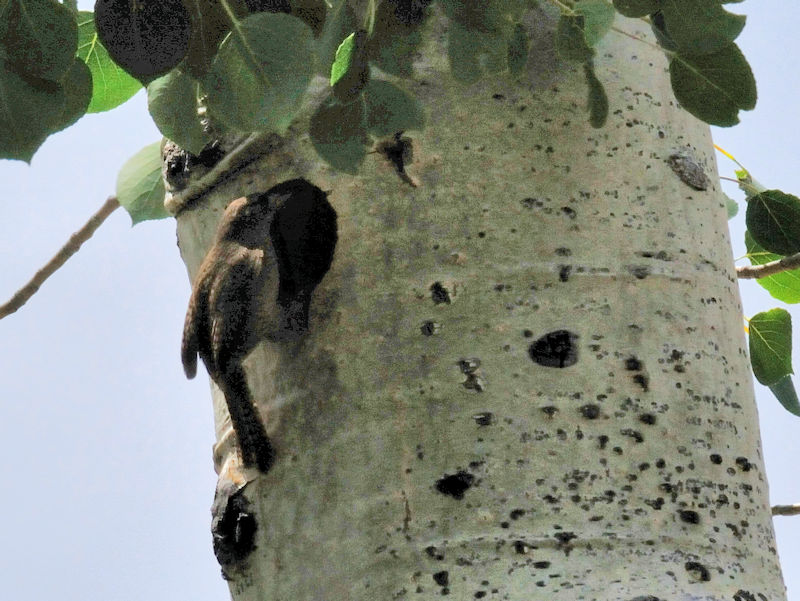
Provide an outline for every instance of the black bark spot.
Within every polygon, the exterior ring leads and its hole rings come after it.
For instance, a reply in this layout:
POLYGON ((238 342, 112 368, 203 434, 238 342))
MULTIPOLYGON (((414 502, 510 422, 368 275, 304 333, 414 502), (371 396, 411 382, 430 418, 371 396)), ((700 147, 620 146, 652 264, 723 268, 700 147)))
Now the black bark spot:
POLYGON ((557 532, 554 536, 561 544, 565 544, 574 539, 578 536, 572 532, 557 532))
POLYGON ((632 437, 637 444, 643 442, 643 437, 641 433, 635 430, 631 429, 624 429, 619 432, 626 436, 632 437))
POLYGON ((529 197, 522 199, 521 203, 526 209, 540 208, 544 206, 544 202, 540 199, 529 197))
POLYGON ((639 359, 634 356, 625 359, 625 369, 629 371, 641 371, 642 367, 642 363, 639 359))
POLYGON ((462 470, 454 474, 447 474, 442 478, 436 481, 435 487, 437 491, 445 495, 449 495, 458 500, 464 499, 464 494, 472 485, 475 479, 473 475, 462 470))
POLYGON ((449 575, 448 571, 440 571, 432 575, 434 580, 438 585, 443 587, 448 586, 449 582, 449 575))
POLYGON ((493 413, 487 411, 476 414, 472 416, 478 426, 487 426, 491 425, 494 421, 494 417, 493 413))
POLYGON ((431 336, 437 333, 441 326, 437 323, 429 320, 424 322, 420 328, 422 335, 427 336, 431 336))
POLYGON ((681 520, 687 523, 696 524, 700 524, 700 518, 699 514, 695 511, 691 510, 679 510, 679 516, 681 520))
POLYGON ((566 330, 558 330, 547 333, 531 344, 528 350, 531 359, 537 364, 548 367, 564 368, 576 364, 578 359, 578 352, 577 345, 578 335, 566 330))
POLYGON ((448 290, 438 281, 430 286, 431 296, 434 303, 438 305, 443 303, 450 304, 451 302, 450 296, 448 290))
POLYGON ((651 272, 650 266, 632 266, 627 267, 628 271, 635 277, 641 280, 646 278, 651 272))
POLYGON ((482 377, 477 373, 480 366, 480 359, 476 358, 469 358, 465 359, 459 359, 458 366, 462 373, 466 375, 466 380, 462 383, 465 388, 482 392, 485 387, 485 383, 482 377))
POLYGON ((706 582, 710 581, 710 572, 705 566, 698 562, 690 561, 685 563, 685 567, 686 571, 692 573, 698 581, 706 582))

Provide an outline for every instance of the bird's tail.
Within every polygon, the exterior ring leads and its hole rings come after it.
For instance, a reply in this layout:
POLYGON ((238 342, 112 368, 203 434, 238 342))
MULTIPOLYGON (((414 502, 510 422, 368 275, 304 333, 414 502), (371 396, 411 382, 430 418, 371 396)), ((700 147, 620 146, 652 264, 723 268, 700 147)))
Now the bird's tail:
POLYGON ((197 370, 197 361, 199 346, 197 332, 197 317, 196 313, 197 309, 196 304, 192 299, 189 304, 185 320, 181 348, 181 357, 185 373, 187 378, 191 379, 195 377, 197 370))
POLYGON ((225 373, 220 377, 218 382, 225 396, 233 427, 238 437, 244 463, 247 466, 257 465, 262 473, 266 473, 272 465, 274 458, 274 449, 266 433, 265 426, 258 411, 254 406, 244 371, 241 365, 236 362, 232 362, 227 365, 225 373))

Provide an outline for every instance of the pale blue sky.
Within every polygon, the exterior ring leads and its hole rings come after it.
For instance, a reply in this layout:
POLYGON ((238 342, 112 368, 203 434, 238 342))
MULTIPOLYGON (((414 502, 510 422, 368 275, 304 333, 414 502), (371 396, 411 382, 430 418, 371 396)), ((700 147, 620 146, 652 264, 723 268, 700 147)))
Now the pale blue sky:
MULTIPOLYGON (((190 382, 184 378, 177 352, 190 285, 178 254, 173 220, 149 222, 131 229, 128 215, 119 209, 22 310, 0 322, 0 439, 7 450, 0 510, 4 523, 0 559, 0 599, 19 601, 222 601, 229 597, 211 550, 209 510, 215 482, 211 461, 213 431, 208 382, 202 377, 190 382)), ((6 213, 0 227, 0 302, 5 301, 114 192, 117 170, 130 155, 161 137, 147 116, 145 96, 141 93, 114 112, 86 117, 79 124, 50 138, 29 165, 0 160, 0 191, 6 213)), ((800 41, 797 36, 800 8, 795 0, 749 0, 726 8, 748 15, 748 24, 738 41, 753 67, 759 87, 759 105, 736 128, 714 131, 715 140, 739 159, 762 184, 800 195, 798 136, 800 129, 800 41)), ((766 389, 756 385, 772 503, 800 503, 797 458, 800 447, 800 421, 780 408, 766 389)), ((800 518, 778 517, 775 524, 790 599, 800 600, 800 518)), ((750 281, 741 286, 746 316, 780 305, 750 281)), ((742 216, 731 223, 735 257, 744 254, 742 216)), ((720 174, 733 176, 734 164, 719 156, 720 174)), ((742 200, 737 188, 724 186, 731 197, 742 200)))

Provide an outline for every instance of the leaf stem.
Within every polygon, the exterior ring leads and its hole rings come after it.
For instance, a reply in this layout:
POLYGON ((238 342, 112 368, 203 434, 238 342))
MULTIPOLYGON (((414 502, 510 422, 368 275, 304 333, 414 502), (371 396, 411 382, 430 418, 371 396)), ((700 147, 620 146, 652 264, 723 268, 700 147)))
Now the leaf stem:
POLYGON ((227 0, 221 0, 221 3, 231 23, 231 36, 236 35, 238 42, 237 46, 240 50, 240 54, 242 57, 259 77, 266 86, 271 86, 271 82, 264 72, 262 66, 255 57, 255 53, 247 42, 247 38, 241 26, 241 22, 237 17, 231 8, 227 0))
POLYGON ((622 35, 626 36, 632 39, 645 44, 653 48, 661 51, 671 56, 676 54, 660 46, 645 39, 625 31, 613 25, 610 29, 615 32, 622 35))
POLYGON ((748 200, 763 191, 763 190, 749 182, 742 179, 736 179, 724 176, 720 176, 720 179, 733 182, 737 184, 746 194, 748 200))
POLYGON ((367 11, 367 14, 365 15, 364 28, 371 37, 374 30, 375 20, 377 10, 380 0, 369 0, 367 11))

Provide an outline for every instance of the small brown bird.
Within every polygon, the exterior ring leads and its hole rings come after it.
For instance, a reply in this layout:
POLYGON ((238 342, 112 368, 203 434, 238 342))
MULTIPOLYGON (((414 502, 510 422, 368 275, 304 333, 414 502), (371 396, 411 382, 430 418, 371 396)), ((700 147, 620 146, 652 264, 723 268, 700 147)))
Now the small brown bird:
POLYGON ((296 337, 307 330, 311 294, 331 265, 337 237, 336 214, 323 191, 303 178, 277 184, 267 192, 233 200, 224 212, 213 243, 201 265, 194 283, 185 321, 181 354, 185 373, 189 379, 196 375, 198 353, 210 375, 224 393, 233 427, 238 438, 244 464, 248 466, 257 465, 262 472, 267 472, 273 463, 275 453, 260 415, 254 405, 241 362, 262 338, 279 341, 296 337))

